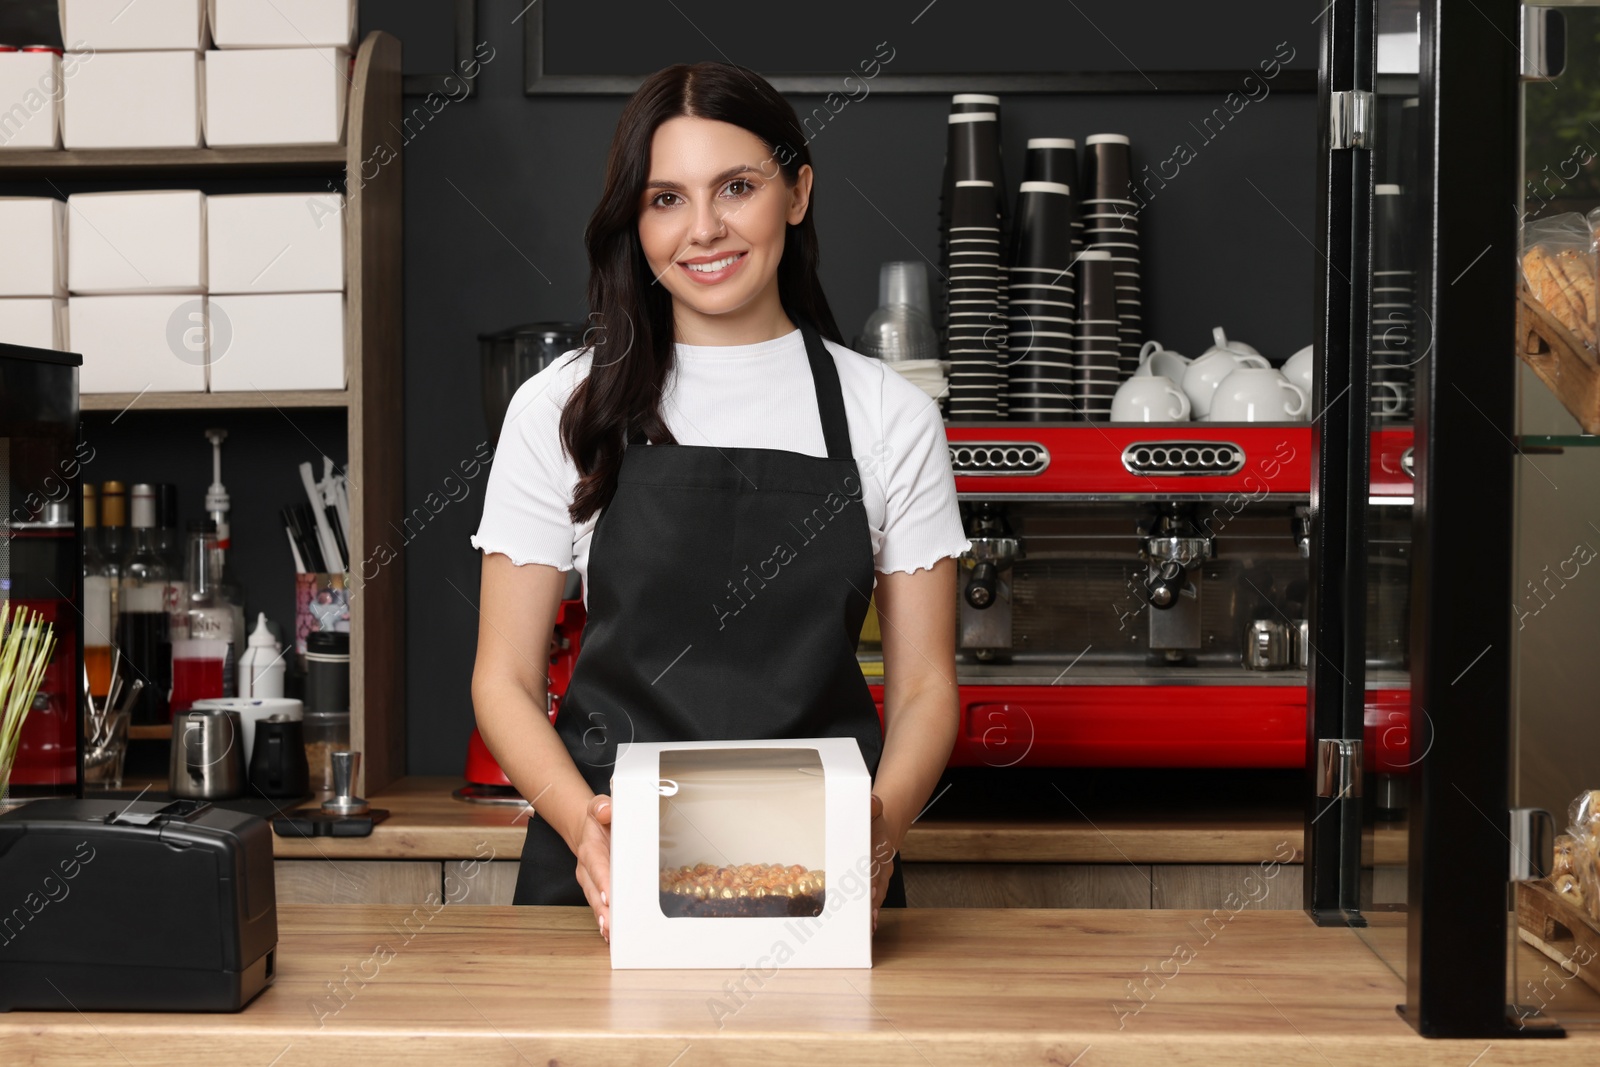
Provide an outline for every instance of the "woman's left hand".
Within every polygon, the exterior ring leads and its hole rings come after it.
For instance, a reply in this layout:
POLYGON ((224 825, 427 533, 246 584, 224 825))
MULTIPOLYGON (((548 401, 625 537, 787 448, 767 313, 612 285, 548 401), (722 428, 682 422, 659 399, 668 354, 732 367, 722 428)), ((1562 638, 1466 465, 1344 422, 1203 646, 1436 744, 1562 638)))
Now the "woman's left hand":
POLYGON ((879 910, 885 897, 893 868, 893 857, 897 850, 890 827, 884 815, 884 808, 881 800, 875 793, 871 798, 871 815, 870 832, 872 844, 872 927, 875 934, 878 921, 879 910))

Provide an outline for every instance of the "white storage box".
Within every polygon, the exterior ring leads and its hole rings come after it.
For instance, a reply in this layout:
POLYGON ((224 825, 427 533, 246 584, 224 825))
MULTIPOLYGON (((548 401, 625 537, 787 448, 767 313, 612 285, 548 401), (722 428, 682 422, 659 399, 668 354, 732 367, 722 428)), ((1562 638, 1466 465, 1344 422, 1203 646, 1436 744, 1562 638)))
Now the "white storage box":
POLYGON ((62 59, 53 52, 18 52, 0 53, 0 149, 54 149, 60 146, 61 107, 64 92, 62 59))
POLYGON ((205 90, 205 136, 208 146, 338 144, 342 139, 351 65, 348 50, 330 48, 209 51, 206 55, 205 90))
POLYGON ((65 299, 45 297, 41 298, 0 298, 0 342, 61 351, 70 351, 67 317, 67 303, 65 299))
POLYGON ((209 301, 211 353, 209 386, 212 392, 266 390, 338 390, 345 389, 344 298, 342 293, 304 293, 296 294, 257 294, 212 296, 209 301))
POLYGON ((0 283, 0 297, 66 297, 65 201, 49 198, 0 196, 0 283))
POLYGON ((71 348, 83 356, 79 390, 85 393, 205 390, 205 361, 209 353, 205 327, 205 297, 181 294, 142 294, 106 296, 71 296, 68 301, 71 348))
POLYGON ((210 21, 214 44, 219 49, 260 48, 351 47, 354 43, 357 26, 357 0, 264 0, 210 0, 210 21))
POLYGON ((742 968, 769 978, 781 967, 871 967, 871 905, 870 780, 856 741, 850 738, 620 744, 612 778, 610 951, 613 968, 742 968))
POLYGON ((253 194, 208 196, 206 207, 208 254, 208 287, 211 294, 247 293, 338 292, 344 290, 344 198, 337 194, 253 194))
POLYGON ((67 60, 75 65, 69 91, 63 99, 62 142, 67 149, 197 147, 202 144, 202 53, 193 51, 134 52, 68 53, 67 60))
POLYGON ((204 194, 191 190, 160 190, 156 191, 74 194, 68 197, 68 287, 72 294, 98 294, 142 292, 203 293, 207 284, 204 194))
POLYGON ((71 49, 96 52, 146 50, 202 50, 209 44, 204 0, 58 0, 63 42, 71 49))

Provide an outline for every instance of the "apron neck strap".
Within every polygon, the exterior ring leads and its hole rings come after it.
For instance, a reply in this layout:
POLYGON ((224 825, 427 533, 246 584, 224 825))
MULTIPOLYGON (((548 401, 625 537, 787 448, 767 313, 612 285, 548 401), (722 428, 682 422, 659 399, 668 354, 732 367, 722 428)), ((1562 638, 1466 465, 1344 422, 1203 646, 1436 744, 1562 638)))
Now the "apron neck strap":
POLYGON ((798 324, 803 337, 812 374, 828 458, 832 460, 851 460, 853 456, 842 389, 836 365, 818 333, 805 321, 798 324))
MULTIPOLYGON (((799 326, 805 346, 813 381, 828 458, 832 460, 851 460, 853 456, 840 380, 834 360, 824 345, 821 337, 808 323, 800 322, 799 326)), ((628 445, 645 444, 645 435, 636 427, 628 436, 628 445)))

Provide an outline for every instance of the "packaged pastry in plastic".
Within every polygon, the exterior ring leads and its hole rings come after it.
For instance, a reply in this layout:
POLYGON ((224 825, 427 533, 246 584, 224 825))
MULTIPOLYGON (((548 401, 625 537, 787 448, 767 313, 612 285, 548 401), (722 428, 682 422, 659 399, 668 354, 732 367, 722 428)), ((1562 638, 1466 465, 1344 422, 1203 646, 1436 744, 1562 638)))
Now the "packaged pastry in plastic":
POLYGON ((1522 273, 1537 301, 1576 338, 1592 349, 1596 347, 1597 293, 1595 238, 1590 222, 1600 229, 1600 208, 1587 219, 1576 213, 1567 213, 1529 223, 1523 231, 1522 273))
POLYGON ((1575 797, 1568 807, 1568 830, 1554 838, 1550 882, 1554 890, 1586 913, 1592 921, 1600 922, 1600 790, 1587 790, 1575 797))

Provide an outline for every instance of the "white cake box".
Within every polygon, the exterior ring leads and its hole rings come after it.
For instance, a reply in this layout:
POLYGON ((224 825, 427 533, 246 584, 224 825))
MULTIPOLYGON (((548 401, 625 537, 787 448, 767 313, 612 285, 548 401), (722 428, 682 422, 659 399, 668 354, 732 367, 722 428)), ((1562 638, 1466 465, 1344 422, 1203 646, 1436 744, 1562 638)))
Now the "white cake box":
POLYGON ((357 26, 357 0, 250 0, 210 0, 209 9, 213 40, 217 48, 267 48, 350 47, 354 44, 357 26))
POLYGON ((196 147, 202 145, 202 53, 195 51, 68 53, 67 60, 75 65, 62 110, 62 144, 69 149, 196 147))
POLYGON ((344 198, 337 193, 318 194, 255 194, 211 196, 207 198, 208 286, 210 294, 251 293, 336 292, 344 290, 344 198))
POLYGON ((863 968, 871 966, 871 904, 870 779, 856 741, 850 738, 793 739, 621 744, 612 777, 610 949, 612 968, 739 968, 770 979, 778 968, 863 968), (779 865, 807 871, 800 896, 756 892, 739 879, 742 865, 779 865), (705 897, 676 891, 693 867, 725 868, 724 880, 736 883, 705 897))
POLYGON ((8 297, 0 299, 0 342, 44 349, 69 351, 69 332, 67 318, 67 303, 66 299, 49 297, 39 298, 8 297))
POLYGON ((137 393, 147 389, 156 392, 199 392, 205 389, 205 363, 209 353, 205 328, 205 297, 188 294, 141 294, 137 295, 71 296, 68 301, 70 341, 83 358, 79 391, 86 393, 137 393))
POLYGON ((205 0, 58 0, 62 39, 71 49, 97 52, 114 51, 203 50, 209 43, 205 0))
POLYGON ((344 295, 335 293, 213 295, 208 302, 210 345, 210 391, 339 390, 346 388, 344 295))
POLYGON ((342 141, 351 66, 349 51, 333 48, 214 50, 205 54, 205 137, 208 147, 241 146, 336 144, 342 141))
POLYGON ((0 293, 0 297, 66 297, 66 263, 65 202, 53 198, 0 196, 0 293))
POLYGON ((204 193, 192 190, 155 190, 149 191, 71 194, 68 198, 68 288, 72 294, 102 294, 143 292, 204 293, 207 281, 204 193))
POLYGON ((64 73, 61 57, 51 52, 18 52, 0 53, 0 149, 53 149, 59 147, 64 73))

